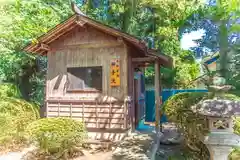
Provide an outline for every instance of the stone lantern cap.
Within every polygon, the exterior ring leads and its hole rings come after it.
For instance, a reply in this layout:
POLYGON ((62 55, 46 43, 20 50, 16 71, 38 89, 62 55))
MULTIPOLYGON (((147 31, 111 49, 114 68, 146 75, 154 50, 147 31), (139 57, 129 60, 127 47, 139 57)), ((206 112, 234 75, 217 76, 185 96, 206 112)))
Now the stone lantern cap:
POLYGON ((228 118, 228 117, 240 115, 240 101, 236 101, 223 99, 207 99, 209 100, 204 100, 199 102, 199 103, 192 107, 192 109, 193 111, 206 116, 211 117, 217 117, 228 118))

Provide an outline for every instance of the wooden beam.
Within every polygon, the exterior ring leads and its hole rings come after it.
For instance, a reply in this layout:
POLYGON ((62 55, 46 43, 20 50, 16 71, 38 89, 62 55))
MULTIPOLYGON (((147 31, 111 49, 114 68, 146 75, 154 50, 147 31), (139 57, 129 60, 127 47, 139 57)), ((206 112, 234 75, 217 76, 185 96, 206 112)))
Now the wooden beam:
MULTIPOLYGON (((41 36, 38 40, 39 42, 43 42, 43 41, 45 42, 51 39, 52 37, 53 36, 54 36, 57 31, 58 33, 60 29, 61 30, 69 28, 70 25, 74 24, 75 21, 77 16, 75 15, 73 16, 64 22, 59 24, 53 29, 51 30, 43 36, 41 36)), ((30 52, 34 52, 35 48, 39 46, 35 44, 29 44, 28 46, 24 48, 25 51, 30 52)))
POLYGON ((46 51, 49 51, 50 49, 49 45, 43 44, 45 43, 40 43, 40 49, 42 49, 46 51))
POLYGON ((141 58, 132 58, 132 62, 154 62, 155 60, 155 58, 151 57, 143 57, 141 58))
POLYGON ((43 50, 43 51, 40 52, 39 55, 44 56, 48 55, 47 54, 47 52, 43 50))
POLYGON ((117 40, 119 42, 123 42, 124 41, 122 37, 118 37, 117 40))
POLYGON ((159 111, 160 105, 160 66, 158 61, 156 59, 155 64, 155 83, 154 81, 155 85, 155 125, 156 133, 159 133, 159 129, 160 115, 160 109, 159 111))
POLYGON ((70 25, 66 27, 69 27, 65 30, 64 30, 61 32, 52 36, 51 38, 47 43, 49 44, 57 39, 63 35, 70 31, 78 25, 76 24, 72 25, 73 26, 70 25))
POLYGON ((75 48, 112 48, 120 46, 124 45, 123 44, 122 42, 106 42, 104 43, 87 43, 79 44, 67 45, 60 48, 57 49, 75 48))
POLYGON ((33 48, 35 49, 30 52, 37 53, 40 55, 41 55, 45 52, 50 50, 50 47, 47 45, 43 43, 40 43, 36 46, 38 47, 33 48))
MULTIPOLYGON (((60 32, 66 29, 67 29, 71 28, 71 24, 72 25, 75 23, 76 19, 77 16, 75 15, 73 16, 69 19, 63 23, 61 23, 55 27, 55 28, 51 30, 44 36, 39 39, 40 42, 44 42, 43 41, 45 42, 49 40, 51 41, 52 37, 55 37, 56 33, 58 34, 60 32)), ((49 41, 48 43, 50 43, 49 41)))
POLYGON ((78 25, 82 27, 86 24, 87 24, 87 22, 82 20, 78 20, 76 21, 77 25, 78 25))
POLYGON ((135 66, 138 68, 144 68, 148 67, 151 63, 147 62, 142 62, 144 63, 140 63, 135 66))
MULTIPOLYGON (((116 29, 102 25, 95 21, 85 16, 81 16, 81 19, 84 20, 92 26, 101 30, 105 32, 115 36, 120 37, 120 36, 127 40, 132 42, 132 43, 140 45, 140 40, 137 39, 132 36, 131 36, 116 29)), ((78 17, 80 17, 79 15, 78 17)))

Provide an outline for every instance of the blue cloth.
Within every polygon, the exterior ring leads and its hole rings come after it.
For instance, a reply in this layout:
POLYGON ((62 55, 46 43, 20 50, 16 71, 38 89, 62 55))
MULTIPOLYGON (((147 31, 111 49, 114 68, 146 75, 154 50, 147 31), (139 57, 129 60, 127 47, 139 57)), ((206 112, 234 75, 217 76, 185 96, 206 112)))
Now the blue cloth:
MULTIPOLYGON (((153 90, 150 90, 146 91, 146 108, 145 113, 146 113, 145 117, 145 121, 148 122, 154 122, 155 120, 155 91, 153 90)), ((189 92, 208 92, 208 90, 202 89, 194 89, 182 90, 168 89, 164 89, 161 93, 162 99, 162 103, 163 103, 169 98, 174 95, 178 93, 189 92)), ((160 122, 162 123, 167 122, 167 116, 164 114, 162 114, 160 122)))

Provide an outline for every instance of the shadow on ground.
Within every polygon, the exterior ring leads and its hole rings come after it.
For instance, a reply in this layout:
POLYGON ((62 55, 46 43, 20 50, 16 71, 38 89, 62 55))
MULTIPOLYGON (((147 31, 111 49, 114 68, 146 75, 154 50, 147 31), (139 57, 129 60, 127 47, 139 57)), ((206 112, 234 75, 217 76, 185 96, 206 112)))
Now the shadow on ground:
POLYGON ((113 153, 112 160, 134 160, 138 159, 139 160, 147 160, 150 158, 148 157, 149 149, 150 149, 153 142, 153 138, 148 134, 145 134, 135 133, 125 138, 124 141, 120 142, 117 147, 113 153))

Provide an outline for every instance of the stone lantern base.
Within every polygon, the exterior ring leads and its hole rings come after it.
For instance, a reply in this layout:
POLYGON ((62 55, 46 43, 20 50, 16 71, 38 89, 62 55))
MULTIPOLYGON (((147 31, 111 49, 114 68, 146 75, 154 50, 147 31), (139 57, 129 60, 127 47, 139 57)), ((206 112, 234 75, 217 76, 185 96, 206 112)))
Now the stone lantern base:
POLYGON ((221 146, 207 145, 207 147, 209 151, 211 158, 211 160, 228 160, 228 157, 229 155, 232 151, 233 150, 231 146, 221 146))
POLYGON ((232 133, 216 132, 212 132, 205 136, 204 137, 203 141, 206 145, 209 151, 211 158, 211 160, 228 160, 228 157, 230 153, 231 153, 233 149, 232 146, 239 146, 240 144, 240 137, 237 135, 232 133))

